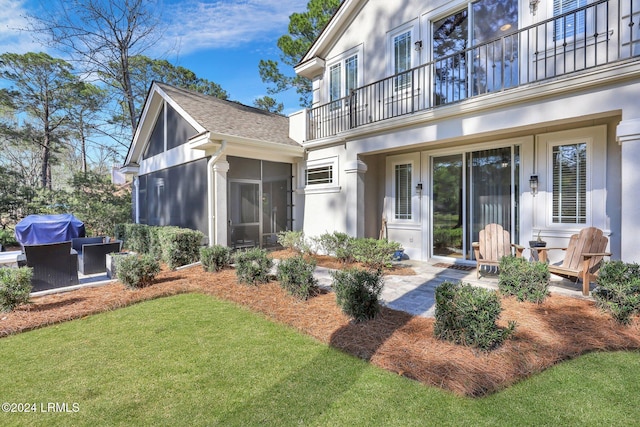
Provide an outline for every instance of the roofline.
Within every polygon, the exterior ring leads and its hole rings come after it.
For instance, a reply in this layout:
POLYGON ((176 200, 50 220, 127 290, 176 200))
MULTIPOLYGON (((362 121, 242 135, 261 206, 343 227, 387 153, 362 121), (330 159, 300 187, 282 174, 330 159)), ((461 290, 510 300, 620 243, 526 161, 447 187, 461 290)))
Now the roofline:
POLYGON ((293 67, 297 74, 299 69, 303 72, 309 68, 305 63, 312 60, 317 57, 321 59, 318 55, 319 51, 330 41, 332 36, 337 28, 344 23, 346 19, 350 16, 352 12, 358 9, 365 0, 344 0, 324 28, 297 65, 293 67))
POLYGON ((229 143, 233 143, 254 149, 270 151, 276 150, 281 153, 296 157, 303 157, 304 153, 304 148, 300 145, 286 145, 281 143, 262 140, 221 133, 213 132, 209 131, 192 137, 188 143, 190 149, 201 150, 208 150, 219 147, 221 141, 225 140, 229 143))

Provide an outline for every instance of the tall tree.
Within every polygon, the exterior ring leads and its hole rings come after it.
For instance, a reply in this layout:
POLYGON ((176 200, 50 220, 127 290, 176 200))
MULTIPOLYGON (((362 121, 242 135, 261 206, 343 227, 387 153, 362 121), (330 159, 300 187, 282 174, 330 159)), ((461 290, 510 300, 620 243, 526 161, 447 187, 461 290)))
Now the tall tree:
POLYGON ((130 58, 144 52, 160 38, 160 21, 154 1, 146 0, 49 0, 48 11, 38 16, 29 16, 31 22, 30 29, 36 33, 45 36, 43 41, 54 47, 64 51, 83 64, 82 69, 89 74, 98 73, 105 77, 105 83, 109 84, 124 106, 124 112, 121 116, 125 119, 131 135, 137 124, 136 107, 132 80, 130 58))
POLYGON ((275 60, 261 60, 259 64, 260 76, 264 82, 273 85, 266 90, 271 94, 276 94, 294 88, 300 96, 300 105, 306 107, 311 105, 311 82, 307 79, 296 75, 292 72, 292 68, 297 65, 327 24, 340 5, 341 0, 310 0, 307 6, 307 12, 295 13, 291 15, 288 29, 289 33, 282 36, 278 39, 277 45, 281 52, 280 57, 283 64, 289 68, 285 71, 281 70, 281 65, 275 60))
POLYGON ((63 60, 54 58, 44 53, 28 53, 23 55, 11 53, 0 54, 0 76, 12 84, 11 90, 5 92, 5 96, 0 97, 0 101, 7 103, 18 113, 25 113, 33 124, 21 127, 7 126, 3 128, 14 141, 29 140, 40 148, 40 187, 52 189, 51 165, 66 135, 67 110, 74 96, 74 86, 77 82, 77 77, 73 75, 71 65, 63 60))

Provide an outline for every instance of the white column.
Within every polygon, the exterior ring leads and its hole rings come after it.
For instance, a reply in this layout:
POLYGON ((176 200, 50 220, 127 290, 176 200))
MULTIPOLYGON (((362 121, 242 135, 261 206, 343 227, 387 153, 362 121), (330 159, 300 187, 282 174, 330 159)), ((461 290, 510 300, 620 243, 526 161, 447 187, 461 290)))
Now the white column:
POLYGON ((365 190, 364 175, 368 169, 365 163, 358 159, 356 160, 347 162, 345 166, 346 180, 346 200, 347 206, 346 231, 350 236, 357 237, 364 237, 365 223, 364 224, 365 212, 365 190))
POLYGON ((134 223, 138 224, 139 222, 139 211, 140 207, 139 192, 139 177, 136 175, 133 180, 134 206, 134 223))
POLYGON ((637 240, 640 235, 640 204, 637 199, 640 189, 640 154, 640 119, 622 120, 617 127, 617 138, 621 148, 621 227, 620 231, 621 245, 621 259, 626 262, 640 262, 640 246, 637 240))
POLYGON ((218 160, 213 167, 213 181, 214 194, 213 207, 214 241, 209 244, 216 244, 226 246, 228 243, 227 236, 228 228, 227 224, 228 219, 227 212, 227 173, 229 169, 229 163, 225 160, 218 160))

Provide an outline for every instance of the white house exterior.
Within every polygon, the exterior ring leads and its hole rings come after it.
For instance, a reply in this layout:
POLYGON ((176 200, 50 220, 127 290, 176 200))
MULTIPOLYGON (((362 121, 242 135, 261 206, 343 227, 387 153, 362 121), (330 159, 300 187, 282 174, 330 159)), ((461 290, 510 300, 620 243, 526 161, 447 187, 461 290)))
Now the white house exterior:
POLYGON ((606 233, 613 258, 640 263, 640 201, 640 0, 526 0, 432 1, 346 0, 295 70, 313 81, 313 108, 290 117, 291 134, 305 149, 306 161, 298 164, 297 194, 304 195, 303 230, 310 236, 337 230, 359 237, 378 237, 381 232, 401 243, 412 259, 473 263, 471 245, 487 222, 498 222, 511 231, 514 240, 524 245, 540 236, 552 247, 565 246, 570 236, 586 226, 596 226, 606 233))

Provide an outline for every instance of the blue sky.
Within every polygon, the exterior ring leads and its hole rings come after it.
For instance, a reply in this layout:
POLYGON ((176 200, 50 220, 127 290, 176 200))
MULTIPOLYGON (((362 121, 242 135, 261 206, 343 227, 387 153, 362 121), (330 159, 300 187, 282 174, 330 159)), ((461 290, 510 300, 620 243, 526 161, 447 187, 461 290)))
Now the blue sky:
MULTIPOLYGON (((230 94, 229 98, 251 106, 254 100, 267 94, 265 84, 261 81, 258 71, 259 59, 279 59, 279 51, 276 45, 278 37, 286 33, 290 14, 306 10, 307 0, 166 0, 160 3, 160 10, 167 26, 162 38, 147 55, 153 57, 166 59, 172 63, 190 69, 198 76, 218 83, 230 94)), ((34 42, 28 33, 20 31, 26 24, 26 13, 36 13, 38 7, 48 1, 32 0, 0 0, 0 44, 2 52, 25 53, 31 51, 46 51, 53 56, 57 55, 34 42)), ((298 96, 293 90, 288 93, 275 95, 277 99, 285 105, 285 115, 300 110, 298 96)))

